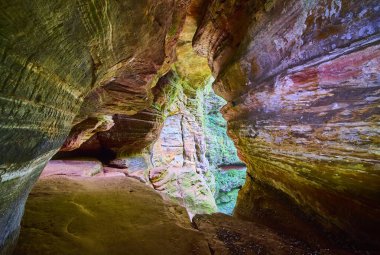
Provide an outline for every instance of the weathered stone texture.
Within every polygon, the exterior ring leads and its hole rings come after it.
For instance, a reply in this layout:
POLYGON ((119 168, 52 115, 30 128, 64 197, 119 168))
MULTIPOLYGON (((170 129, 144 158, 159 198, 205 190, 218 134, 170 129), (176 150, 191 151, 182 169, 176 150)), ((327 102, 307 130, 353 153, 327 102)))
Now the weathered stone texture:
POLYGON ((169 70, 170 64, 175 58, 175 45, 186 15, 187 0, 97 1, 82 0, 78 1, 17 1, 0 1, 0 112, 0 156, 0 172, 1 176, 0 193, 5 195, 0 198, 0 248, 4 245, 7 237, 17 230, 28 191, 46 162, 61 146, 73 125, 82 122, 88 117, 97 117, 106 113, 114 113, 133 114, 151 105, 153 97, 152 88, 160 76, 169 70))
POLYGON ((145 185, 126 177, 69 177, 55 177, 40 179, 33 189, 27 203, 19 243, 15 251, 15 255, 49 254, 84 255, 98 255, 111 254, 115 255, 128 254, 142 255, 151 254, 157 254, 210 255, 206 241, 201 233, 193 229, 187 217, 185 209, 177 205, 164 200, 153 190, 145 185))
MULTIPOLYGON (((177 92, 177 88, 171 84, 174 72, 170 71, 159 79, 156 85, 152 89, 153 101, 150 107, 133 115, 116 114, 112 116, 112 121, 113 125, 108 125, 109 129, 101 129, 102 125, 97 122, 95 128, 88 124, 94 123, 94 118, 93 116, 76 125, 71 132, 60 152, 57 156, 61 157, 74 156, 90 156, 95 155, 106 160, 112 160, 116 158, 123 158, 135 154, 141 153, 143 149, 147 148, 158 136, 163 124, 167 111, 171 104, 177 92), (79 148, 69 153, 65 153, 67 150, 65 145, 78 141, 78 137, 88 139, 81 144, 79 148), (78 136, 77 133, 81 134, 78 136)), ((95 119, 99 120, 103 120, 104 116, 98 116, 95 119)))
MULTIPOLYGON (((0 249, 8 253, 17 234, 27 194, 46 163, 57 151, 72 130, 62 150, 69 151, 79 147, 83 152, 109 154, 112 158, 139 153, 156 139, 168 111, 173 125, 180 128, 174 132, 164 131, 153 151, 154 170, 150 176, 156 187, 165 189, 190 173, 189 181, 194 180, 206 202, 212 190, 203 185, 206 175, 207 163, 200 124, 202 117, 197 110, 199 90, 208 74, 204 64, 191 50, 191 39, 198 25, 192 45, 200 55, 205 56, 216 80, 213 87, 217 93, 228 101, 222 112, 228 123, 229 135, 233 138, 240 158, 247 162, 249 178, 241 193, 235 215, 287 228, 289 232, 304 236, 305 230, 313 231, 310 221, 337 235, 364 245, 379 246, 380 226, 379 126, 380 84, 380 5, 378 0, 347 1, 335 0, 258 0, 194 1, 188 10, 190 0, 88 1, 0 0, 0 203, 0 249), (185 105, 176 104, 170 109, 174 99, 183 96, 169 89, 171 72, 162 78, 173 66, 177 52, 179 56, 174 68, 185 82, 181 86, 188 100, 185 105), (166 156, 157 158, 157 152, 166 156)), ((198 193, 177 196, 193 203, 198 193)))
POLYGON ((205 143, 202 131, 202 127, 197 123, 194 116, 185 112, 168 117, 165 122, 158 140, 153 144, 151 157, 153 168, 149 170, 149 179, 155 189, 165 194, 170 198, 178 202, 187 208, 190 217, 198 213, 209 213, 217 211, 215 201, 211 189, 207 180, 209 174, 208 162, 205 156, 205 143))
POLYGON ((282 201, 287 201, 290 213, 297 214, 292 208, 301 208, 302 213, 331 232, 342 233, 361 244, 378 245, 380 219, 379 132, 379 115, 380 7, 378 1, 341 1, 337 0, 309 1, 212 1, 198 29, 194 43, 196 50, 207 57, 216 79, 214 86, 215 91, 229 101, 222 111, 228 122, 229 133, 238 149, 239 156, 249 165, 248 170, 253 179, 241 191, 235 215, 246 218, 260 218, 288 225, 287 219, 298 219, 286 216, 288 212, 282 201), (248 18, 237 19, 237 14, 249 12, 248 18), (241 37, 235 30, 240 28, 246 31, 241 37))
POLYGON ((115 123, 114 122, 112 116, 106 116, 100 116, 96 118, 89 118, 74 126, 70 132, 69 136, 61 147, 60 151, 71 151, 79 148, 82 144, 88 140, 97 133, 106 131, 113 127, 115 123))
POLYGON ((75 159, 77 160, 50 160, 42 172, 39 178, 45 178, 51 176, 65 176, 86 177, 90 177, 99 173, 103 171, 103 167, 101 162, 97 160, 93 159, 89 159, 81 160, 75 159))

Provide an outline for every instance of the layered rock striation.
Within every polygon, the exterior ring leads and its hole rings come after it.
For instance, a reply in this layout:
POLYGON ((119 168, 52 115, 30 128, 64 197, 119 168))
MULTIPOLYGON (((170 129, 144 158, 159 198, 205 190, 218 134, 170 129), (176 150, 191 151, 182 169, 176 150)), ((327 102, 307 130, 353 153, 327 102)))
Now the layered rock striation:
MULTIPOLYGON (((26 198, 45 164, 62 147, 62 155, 94 155, 106 161, 130 158, 123 163, 129 166, 141 161, 138 155, 157 140, 153 155, 163 153, 173 160, 164 163, 153 160, 154 170, 148 177, 160 188, 163 180, 179 180, 188 173, 200 183, 204 181, 207 162, 201 131, 202 117, 198 110, 200 96, 199 89, 209 74, 208 64, 215 79, 213 89, 228 102, 222 111, 239 156, 247 165, 249 178, 240 193, 235 215, 287 231, 312 243, 319 242, 312 238, 314 232, 327 232, 341 240, 377 248, 380 225, 379 129, 380 7, 377 0, 352 1, 330 0, 263 0, 257 1, 235 0, 194 0, 88 1, 10 1, 0 0, 0 143, 0 251, 8 254, 17 236, 26 198), (171 81, 176 74, 186 82, 181 85, 182 96, 171 81), (160 131, 165 123, 180 126, 181 132, 160 131), (171 170, 171 164, 182 163, 181 171, 171 170), (195 56, 191 48, 206 59, 195 56), (183 103, 174 103, 180 97, 183 103)), ((209 198, 210 187, 203 197, 209 198)))
POLYGON ((378 246, 379 228, 379 189, 380 185, 379 166, 379 74, 380 7, 378 1, 300 1, 296 0, 272 1, 211 1, 195 35, 194 46, 198 53, 207 57, 215 77, 214 88, 217 94, 229 101, 222 111, 228 122, 228 131, 236 146, 240 157, 248 166, 249 179, 240 194, 235 214, 246 219, 257 219, 286 228, 293 228, 292 233, 304 233, 305 226, 304 222, 310 220, 340 237, 345 236, 361 244, 378 246))
POLYGON ((0 192, 0 249, 5 251, 17 234, 26 197, 44 165, 59 149, 73 126, 88 119, 116 113, 130 115, 149 107, 152 103, 153 97, 152 89, 160 76, 169 70, 170 64, 175 60, 175 46, 185 18, 188 1, 149 0, 137 1, 90 1, 58 1, 50 2, 28 1, 0 1, 0 35, 1 60, 0 67, 1 76, 0 101, 1 117, 0 126, 0 173, 1 177, 0 192))

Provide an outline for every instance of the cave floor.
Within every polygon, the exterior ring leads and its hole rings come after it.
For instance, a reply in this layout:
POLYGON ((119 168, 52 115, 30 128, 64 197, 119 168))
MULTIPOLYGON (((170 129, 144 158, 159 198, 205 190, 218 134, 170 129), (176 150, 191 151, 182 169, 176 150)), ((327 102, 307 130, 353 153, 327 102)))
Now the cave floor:
POLYGON ((132 178, 119 176, 105 177, 69 177, 56 175, 40 179, 34 187, 27 202, 18 245, 15 251, 14 255, 79 255, 109 255, 125 254, 130 255, 177 255, 193 254, 197 255, 210 254, 254 255, 271 254, 281 255, 296 254, 352 254, 329 250, 315 252, 297 240, 291 240, 270 229, 256 223, 243 221, 224 214, 202 215, 196 215, 192 224, 184 208, 163 199, 158 193, 148 186, 132 178))
POLYGON ((27 203, 18 245, 14 254, 19 255, 53 254, 58 255, 110 254, 114 255, 121 254, 209 254, 208 244, 199 232, 192 228, 185 209, 165 201, 149 187, 133 179, 125 177, 77 177, 73 178, 63 177, 51 177, 39 180, 31 192, 27 203))

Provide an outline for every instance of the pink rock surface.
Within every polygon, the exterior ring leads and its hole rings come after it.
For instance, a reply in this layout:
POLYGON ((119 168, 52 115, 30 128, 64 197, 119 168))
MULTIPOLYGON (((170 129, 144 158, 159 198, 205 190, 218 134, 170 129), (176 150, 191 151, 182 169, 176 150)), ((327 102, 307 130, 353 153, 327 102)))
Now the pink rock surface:
POLYGON ((148 182, 146 177, 145 174, 145 169, 138 170, 132 171, 127 168, 120 168, 105 166, 104 169, 103 173, 99 174, 102 176, 107 176, 105 177, 112 176, 125 176, 133 178, 139 180, 139 181, 144 183, 148 182))
POLYGON ((44 178, 50 176, 58 175, 87 177, 92 176, 102 171, 103 168, 101 162, 94 160, 50 160, 42 172, 40 178, 44 178))
POLYGON ((97 174, 96 173, 95 177, 126 177, 126 175, 120 172, 101 172, 97 174))
POLYGON ((128 172, 127 168, 118 168, 114 167, 104 166, 103 171, 105 173, 114 173, 116 172, 124 174, 128 173, 128 172))

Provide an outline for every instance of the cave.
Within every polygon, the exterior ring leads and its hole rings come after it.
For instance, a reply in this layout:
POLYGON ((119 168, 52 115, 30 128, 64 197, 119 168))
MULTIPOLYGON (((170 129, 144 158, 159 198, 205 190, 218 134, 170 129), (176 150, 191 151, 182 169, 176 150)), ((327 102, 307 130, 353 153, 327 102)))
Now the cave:
POLYGON ((177 254, 212 255, 311 254, 315 255, 380 254, 380 4, 378 0, 146 0, 10 1, 0 0, 0 143, 0 255, 90 254, 165 255, 177 254))

